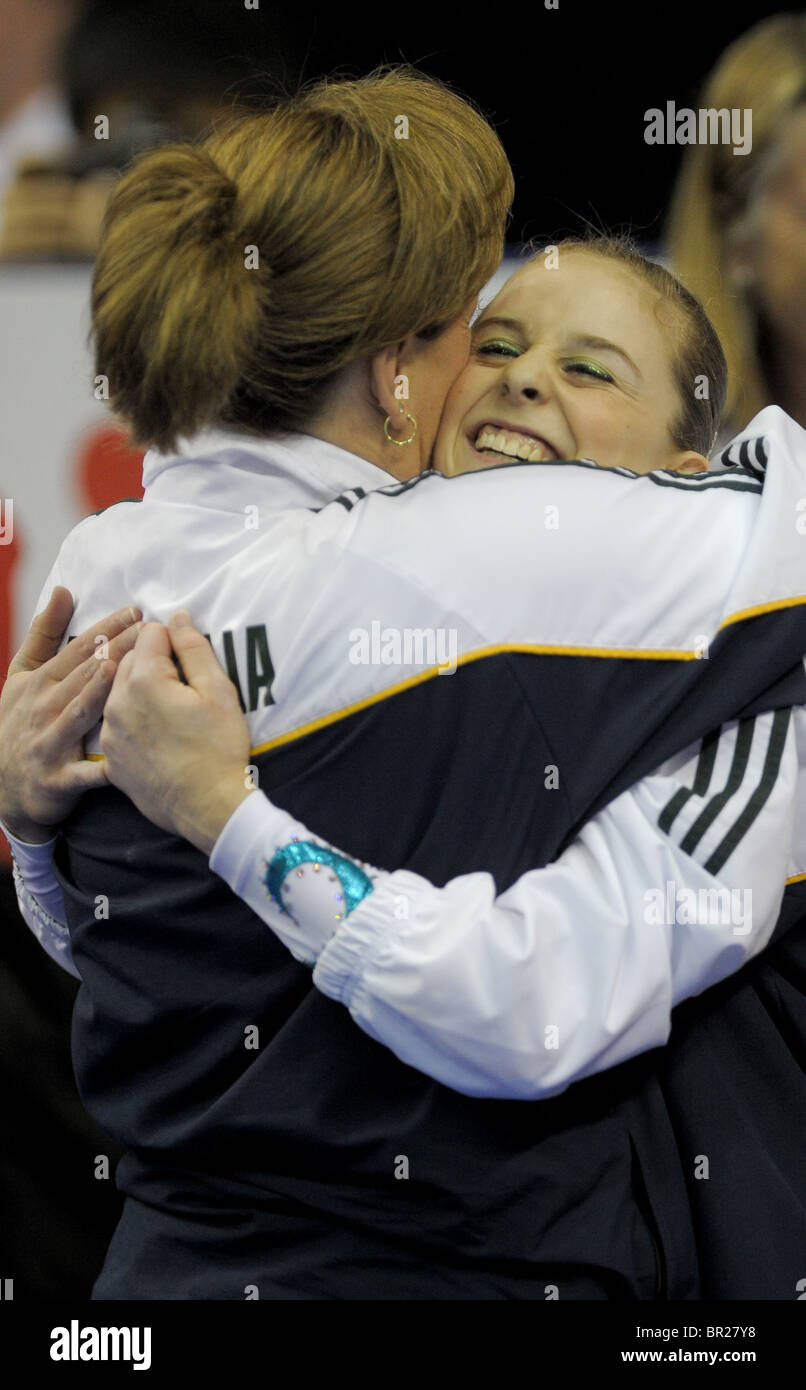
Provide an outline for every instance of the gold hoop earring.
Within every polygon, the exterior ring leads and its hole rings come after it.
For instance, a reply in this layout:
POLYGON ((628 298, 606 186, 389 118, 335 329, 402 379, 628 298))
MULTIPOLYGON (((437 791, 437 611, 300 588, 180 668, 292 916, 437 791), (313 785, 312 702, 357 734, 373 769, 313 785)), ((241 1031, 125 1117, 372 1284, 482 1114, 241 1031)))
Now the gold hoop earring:
POLYGON ((389 432, 390 417, 387 416, 384 423, 384 435, 389 442, 401 447, 410 444, 414 439, 418 431, 418 423, 415 417, 411 414, 407 414, 407 419, 413 426, 412 432, 408 438, 401 440, 394 439, 389 432))

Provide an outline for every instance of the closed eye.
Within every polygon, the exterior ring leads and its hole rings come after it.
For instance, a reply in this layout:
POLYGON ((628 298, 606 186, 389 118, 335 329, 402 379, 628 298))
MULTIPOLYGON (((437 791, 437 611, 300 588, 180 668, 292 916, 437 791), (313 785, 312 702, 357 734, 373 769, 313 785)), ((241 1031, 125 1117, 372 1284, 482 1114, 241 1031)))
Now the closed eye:
POLYGON ((476 347, 475 351, 480 355, 489 356, 497 356, 516 357, 520 355, 520 349, 510 343, 495 340, 491 340, 476 347))
POLYGON ((591 376, 603 381, 612 383, 614 379, 606 370, 588 362, 573 362, 566 364, 566 370, 578 372, 583 375, 591 376))

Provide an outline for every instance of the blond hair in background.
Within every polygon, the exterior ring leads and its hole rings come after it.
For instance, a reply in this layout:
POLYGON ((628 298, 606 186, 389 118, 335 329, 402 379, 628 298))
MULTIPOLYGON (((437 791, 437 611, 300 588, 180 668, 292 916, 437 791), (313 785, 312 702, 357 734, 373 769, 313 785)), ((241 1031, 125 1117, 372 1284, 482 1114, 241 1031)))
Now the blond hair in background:
POLYGON ((97 372, 108 376, 111 407, 129 424, 136 442, 164 449, 216 422, 261 433, 301 430, 321 410, 334 377, 344 366, 414 334, 435 335, 457 316, 496 268, 503 253, 505 224, 515 185, 499 138, 481 114, 442 83, 406 67, 394 67, 357 80, 323 80, 261 114, 232 118, 203 143, 165 146, 140 158, 121 179, 107 207, 94 276, 92 303, 97 372))
POLYGON ((729 46, 706 81, 698 102, 701 108, 752 110, 752 148, 748 154, 736 157, 730 144, 697 144, 686 148, 674 192, 666 232, 667 253, 673 270, 703 303, 721 341, 728 365, 727 418, 732 428, 741 429, 758 410, 773 401, 758 345, 759 322, 748 287, 736 265, 736 253, 752 231, 760 199, 785 149, 785 132, 790 116, 806 102, 806 15, 781 14, 760 23, 729 46))

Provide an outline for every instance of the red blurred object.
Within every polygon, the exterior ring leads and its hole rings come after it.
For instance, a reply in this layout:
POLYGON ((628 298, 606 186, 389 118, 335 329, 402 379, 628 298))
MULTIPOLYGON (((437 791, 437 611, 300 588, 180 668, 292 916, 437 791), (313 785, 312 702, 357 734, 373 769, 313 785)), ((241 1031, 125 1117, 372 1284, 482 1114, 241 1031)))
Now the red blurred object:
MULTIPOLYGON (((13 600, 14 588, 14 572, 18 568, 24 549, 21 539, 19 516, 14 512, 9 526, 8 501, 2 503, 2 525, 7 528, 10 540, 3 539, 0 549, 0 691, 4 683, 9 664, 16 649, 14 626, 15 605, 13 600)), ((10 867, 11 861, 10 851, 5 838, 0 831, 0 865, 10 867)))
POLYGON ((116 426, 105 424, 93 428, 79 445, 76 462, 76 479, 79 495, 85 514, 103 509, 125 498, 142 497, 142 465, 144 451, 134 448, 127 433, 116 426))

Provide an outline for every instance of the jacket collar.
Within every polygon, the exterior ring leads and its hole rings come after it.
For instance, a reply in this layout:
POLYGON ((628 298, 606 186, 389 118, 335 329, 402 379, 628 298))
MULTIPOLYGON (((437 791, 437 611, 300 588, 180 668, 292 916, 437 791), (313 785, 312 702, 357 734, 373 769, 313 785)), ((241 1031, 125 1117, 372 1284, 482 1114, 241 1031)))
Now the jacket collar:
POLYGON ((369 491, 398 484, 389 472, 361 457, 311 435, 291 432, 265 439, 234 431, 210 430, 180 442, 176 454, 162 454, 153 449, 146 453, 143 464, 143 487, 168 499, 215 502, 216 496, 230 494, 241 473, 244 490, 253 489, 256 474, 272 484, 269 499, 279 506, 324 506, 345 490, 359 487, 369 491))

